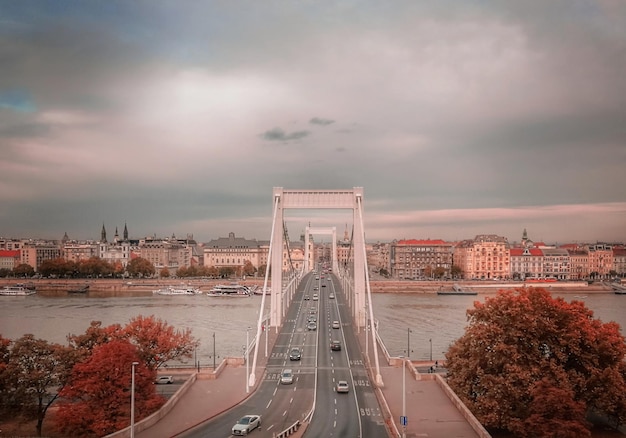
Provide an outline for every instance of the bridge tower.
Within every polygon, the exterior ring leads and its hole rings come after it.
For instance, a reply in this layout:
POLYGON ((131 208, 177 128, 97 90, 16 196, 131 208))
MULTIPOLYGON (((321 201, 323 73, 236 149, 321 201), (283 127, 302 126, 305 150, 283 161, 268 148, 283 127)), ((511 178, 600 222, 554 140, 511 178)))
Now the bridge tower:
MULTIPOLYGON (((273 187, 273 217, 268 258, 271 279, 269 327, 278 328, 281 324, 285 313, 284 308, 293 295, 289 290, 283 291, 284 211, 290 209, 344 209, 352 210, 354 231, 353 236, 354 261, 351 273, 352 287, 345 290, 354 322, 359 330, 365 327, 367 318, 373 322, 374 320, 367 268, 363 220, 363 187, 355 187, 350 190, 287 190, 280 187, 273 187)), ((307 228, 305 251, 307 251, 309 232, 333 233, 333 271, 339 275, 336 246, 336 229, 311 229, 307 228)), ((254 385, 258 349, 255 349, 252 371, 249 377, 249 384, 254 385)), ((376 366, 376 381, 378 385, 383 386, 377 356, 375 354, 376 366)), ((262 324, 259 314, 256 339, 260 336, 262 324)), ((305 272, 308 268, 308 257, 305 257, 305 272)), ((295 283, 292 277, 289 289, 295 283)), ((260 306, 264 305, 265 295, 260 306)), ((266 275, 264 290, 268 279, 266 275)), ((374 335, 371 341, 374 345, 374 335)))

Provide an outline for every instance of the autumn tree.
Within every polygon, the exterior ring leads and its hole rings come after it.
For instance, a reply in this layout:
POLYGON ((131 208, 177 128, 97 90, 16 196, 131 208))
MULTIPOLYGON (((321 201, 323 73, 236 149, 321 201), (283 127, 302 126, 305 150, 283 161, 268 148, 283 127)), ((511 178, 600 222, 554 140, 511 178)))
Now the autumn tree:
POLYGON ((14 276, 19 277, 31 277, 35 274, 35 270, 32 266, 28 264, 22 263, 13 268, 13 272, 14 276))
POLYGON ((12 405, 10 399, 12 391, 9 385, 10 374, 8 372, 8 367, 10 355, 10 350, 11 340, 3 337, 0 334, 0 415, 5 415, 12 405))
POLYGON ((94 348, 92 355, 84 361, 75 365, 70 378, 70 383, 61 392, 62 399, 59 403, 56 427, 62 434, 70 436, 103 436, 125 428, 130 424, 132 362, 139 362, 135 369, 135 416, 138 421, 150 414, 164 404, 164 399, 156 394, 153 384, 157 372, 147 367, 141 361, 137 348, 125 340, 114 340, 94 348))
POLYGON ((167 361, 174 360, 185 357, 191 357, 197 342, 192 336, 190 329, 178 330, 164 321, 153 316, 146 317, 139 316, 132 319, 128 325, 124 327, 124 333, 133 345, 137 347, 138 355, 146 367, 155 370, 167 361))
POLYGON ((14 342, 9 354, 5 370, 5 383, 10 390, 9 402, 16 406, 20 406, 23 413, 32 410, 37 421, 36 425, 37 435, 41 436, 43 422, 48 409, 58 396, 60 387, 65 383, 61 377, 66 375, 67 364, 62 358, 68 348, 40 339, 35 339, 33 335, 27 334, 14 342))
POLYGON ((250 260, 246 260, 243 267, 243 275, 250 276, 254 275, 256 271, 256 269, 253 265, 250 260))
POLYGON ((146 259, 138 257, 129 262, 126 268, 129 275, 133 277, 150 277, 154 275, 156 271, 155 267, 151 262, 146 259))
POLYGON ((624 421, 626 413, 626 388, 623 362, 626 349, 619 325, 613 322, 605 323, 593 318, 593 312, 577 301, 569 303, 561 298, 553 298, 546 290, 529 288, 515 290, 501 291, 494 297, 487 297, 484 303, 474 302, 474 308, 467 311, 469 324, 464 335, 451 346, 447 354, 448 382, 451 387, 485 427, 509 431, 517 437, 537 436, 535 428, 542 421, 558 426, 564 434, 550 436, 589 436, 578 432, 589 428, 584 414, 591 409, 600 412, 619 424, 624 421))

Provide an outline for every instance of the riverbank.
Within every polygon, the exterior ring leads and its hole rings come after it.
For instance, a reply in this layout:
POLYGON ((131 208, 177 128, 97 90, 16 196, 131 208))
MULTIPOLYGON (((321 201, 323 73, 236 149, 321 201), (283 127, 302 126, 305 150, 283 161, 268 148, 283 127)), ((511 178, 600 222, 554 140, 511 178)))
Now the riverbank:
MULTIPOLYGON (((204 292, 208 291, 216 285, 231 282, 231 280, 215 279, 142 279, 138 280, 104 279, 41 279, 23 280, 11 278, 1 278, 0 287, 7 285, 13 285, 19 282, 29 285, 35 286, 38 291, 44 291, 54 294, 64 294, 71 290, 75 290, 88 285, 89 294, 98 294, 118 296, 132 296, 145 295, 155 290, 168 286, 187 285, 193 286, 204 292)), ((613 293, 612 287, 601 283, 594 283, 590 285, 585 281, 569 282, 525 283, 521 282, 471 281, 426 281, 370 280, 371 293, 412 294, 435 294, 440 291, 450 291, 456 283, 463 289, 468 289, 480 294, 487 293, 494 293, 501 289, 511 289, 523 287, 540 287, 560 293, 613 293)), ((236 282, 243 285, 263 287, 263 279, 247 279, 236 282)))

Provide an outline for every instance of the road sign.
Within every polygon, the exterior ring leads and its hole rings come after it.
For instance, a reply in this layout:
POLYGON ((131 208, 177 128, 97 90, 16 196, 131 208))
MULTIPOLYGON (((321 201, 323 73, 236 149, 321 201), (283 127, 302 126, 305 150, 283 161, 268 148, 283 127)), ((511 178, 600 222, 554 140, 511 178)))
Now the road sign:
POLYGON ((402 426, 407 426, 408 420, 407 421, 407 416, 402 416, 401 415, 400 420, 402 426))

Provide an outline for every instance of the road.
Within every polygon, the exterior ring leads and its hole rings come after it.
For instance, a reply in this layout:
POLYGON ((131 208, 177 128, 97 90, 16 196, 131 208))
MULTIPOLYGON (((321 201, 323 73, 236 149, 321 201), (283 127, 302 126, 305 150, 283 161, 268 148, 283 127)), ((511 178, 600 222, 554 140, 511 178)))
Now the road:
POLYGON ((213 436, 229 437, 233 426, 242 415, 257 414, 262 416, 261 427, 253 432, 258 438, 274 436, 298 421, 310 421, 304 437, 378 437, 387 436, 379 406, 367 374, 345 300, 337 279, 330 275, 321 273, 318 277, 312 273, 304 277, 294 298, 268 361, 265 374, 255 394, 239 406, 195 428, 182 436, 186 438, 213 436), (285 369, 293 369, 294 379, 293 384, 280 384, 280 374, 285 369), (336 393, 335 386, 338 380, 349 381, 349 393, 336 393), (289 352, 294 346, 302 350, 301 361, 289 360, 289 352), (313 330, 306 328, 311 314, 317 317, 317 329, 313 330), (330 350, 330 340, 340 340, 342 348, 339 352, 330 350), (340 328, 332 328, 332 321, 340 321, 340 328), (329 298, 331 292, 336 298, 329 298), (314 294, 320 299, 314 300, 314 294))

